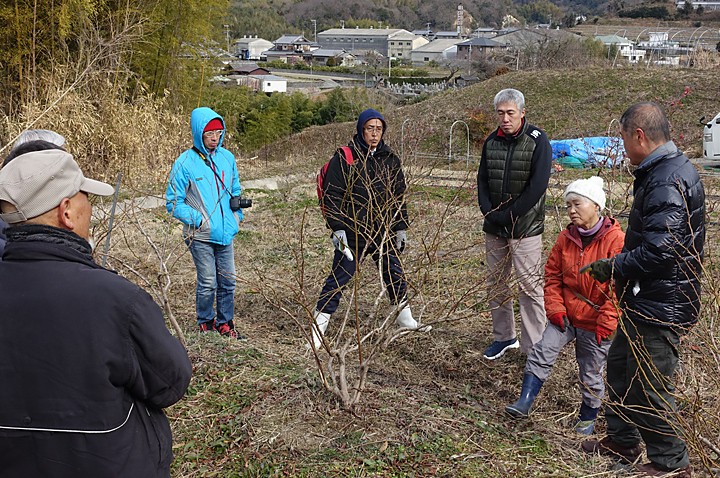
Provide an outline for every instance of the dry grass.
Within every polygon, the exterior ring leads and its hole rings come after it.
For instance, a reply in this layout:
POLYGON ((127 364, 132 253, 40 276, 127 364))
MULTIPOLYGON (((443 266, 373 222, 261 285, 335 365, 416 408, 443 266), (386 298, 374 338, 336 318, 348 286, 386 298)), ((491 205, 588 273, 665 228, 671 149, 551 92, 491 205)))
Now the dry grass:
MULTIPOLYGON (((413 223, 405 259, 416 313, 427 323, 445 317, 430 334, 411 334, 399 340, 371 367, 368 387, 354 414, 345 413, 319 381, 314 359, 305 349, 302 330, 262 296, 274 285, 278 294, 272 298, 299 312, 313 305, 329 266, 331 245, 318 211, 311 177, 272 192, 250 191, 255 202, 235 243, 238 283, 236 322, 249 341, 232 343, 218 336, 194 333, 194 267, 180 237, 180 226, 161 209, 129 212, 130 216, 117 216, 108 265, 156 294, 161 284, 158 263, 164 261, 172 276, 171 305, 186 334, 195 373, 187 397, 168 411, 175 433, 174 477, 235 476, 521 476, 618 476, 608 461, 579 454, 579 438, 569 430, 579 407, 575 362, 569 349, 561 356, 528 421, 508 420, 502 408, 518 395, 525 360, 515 353, 496 363, 485 362, 480 355, 490 340, 491 324, 484 297, 484 247, 471 170, 466 180, 437 186, 426 183, 430 164, 413 161, 413 150, 443 152, 449 124, 477 105, 487 105, 500 86, 516 86, 528 93, 529 118, 558 138, 578 134, 601 134, 629 103, 638 99, 671 100, 690 83, 694 92, 671 115, 691 147, 698 141, 694 117, 718 109, 715 83, 701 72, 679 71, 661 79, 656 72, 616 71, 606 72, 513 74, 389 114, 392 144, 399 144, 399 123, 411 117, 405 138, 406 165, 414 182, 409 203, 413 223), (292 256, 301 242, 305 269, 298 270, 292 256), (157 255, 137 229, 135 218, 155 244, 157 255), (295 291, 282 292, 284 283, 294 283, 295 291)), ((52 128, 66 136, 85 169, 112 182, 117 171, 126 172, 125 193, 161 195, 166 176, 177 153, 190 143, 185 112, 165 113, 162 104, 127 105, 95 103, 78 96, 34 126, 52 128)), ((698 470, 717 466, 718 458, 699 437, 718 447, 720 411, 717 400, 719 359, 717 237, 718 211, 716 195, 708 200, 709 219, 703 320, 685 340, 678 382, 682 417, 687 421, 693 463, 698 470)), ((242 178, 311 173, 348 137, 354 126, 347 124, 310 129, 238 163, 242 178)), ((619 214, 627 209, 629 176, 620 172, 601 171, 613 188, 612 210, 619 214)), ((365 266, 358 303, 365 318, 379 285, 370 263, 365 266)), ((547 251, 564 222, 563 210, 550 210, 544 241, 547 251)), ((565 172, 551 179, 550 204, 556 204, 564 185, 581 172, 565 172)), ((5 138, 20 130, 22 121, 4 120, 5 138)), ((708 191, 717 194, 716 178, 707 177, 708 191)), ((94 235, 102 240, 106 224, 98 224, 94 235)))
MULTIPOLYGON (((368 387, 354 414, 341 411, 337 400, 321 386, 312 356, 305 350, 302 330, 262 296, 266 288, 301 278, 308 307, 312 307, 329 265, 331 246, 315 205, 314 186, 309 179, 271 193, 252 192, 256 201, 236 242, 238 285, 236 322, 249 341, 232 342, 215 335, 200 335, 194 332, 194 271, 191 259, 181 244, 178 227, 160 211, 142 211, 143 223, 167 252, 175 284, 172 293, 173 307, 187 334, 189 351, 194 364, 194 377, 187 398, 168 410, 175 434, 175 477, 231 476, 632 476, 615 470, 608 460, 583 456, 578 449, 580 438, 570 430, 580 404, 576 367, 571 348, 562 353, 529 421, 515 421, 504 416, 503 407, 517 398, 525 360, 518 353, 491 364, 480 357, 490 338, 491 323, 484 304, 484 247, 470 170, 468 182, 442 187, 424 185, 428 165, 408 164, 413 180, 411 245, 405 257, 416 310, 422 309, 424 323, 444 315, 450 305, 459 303, 458 311, 428 334, 412 334, 397 341, 371 368, 368 387), (294 270, 291 245, 304 241, 305 270, 294 270), (428 248, 439 233, 439 249, 428 248), (298 227, 305 217, 305 229, 298 227)), ((678 381, 682 416, 693 430, 692 457, 697 469, 718 460, 694 433, 699 433, 716 445, 720 439, 712 424, 717 418, 718 317, 713 288, 717 251, 708 240, 708 302, 703 320, 686 339, 678 381)), ((121 263, 146 263, 145 275, 152 283, 153 257, 139 236, 121 219, 112 249, 111 265, 131 276, 121 263)), ((359 300, 361 309, 370 310, 378 282, 370 262, 366 263, 359 300)), ((612 200, 614 210, 624 211, 628 176, 600 170, 618 193, 612 200)), ((547 251, 565 221, 560 211, 549 211, 545 244, 547 251)), ((551 178, 550 204, 556 204, 564 185, 582 172, 565 172, 551 178)), ((290 289, 284 297, 274 298, 304 314, 290 289)), ((710 238, 717 233, 717 212, 712 212, 710 238)), ((714 178, 707 178, 709 191, 718 190, 714 178)), ((605 431, 601 420, 597 433, 605 431)))

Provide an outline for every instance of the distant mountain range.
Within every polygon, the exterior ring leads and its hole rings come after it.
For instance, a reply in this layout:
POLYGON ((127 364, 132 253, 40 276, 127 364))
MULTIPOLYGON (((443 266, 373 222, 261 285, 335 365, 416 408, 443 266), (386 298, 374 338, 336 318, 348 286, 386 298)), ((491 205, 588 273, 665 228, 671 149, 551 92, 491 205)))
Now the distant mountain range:
POLYGON ((640 0, 611 0, 607 1, 587 0, 422 0, 365 0, 358 2, 347 0, 233 0, 232 28, 235 35, 256 34, 271 39, 289 31, 303 31, 310 40, 314 32, 334 27, 339 27, 343 24, 347 27, 392 27, 412 30, 429 28, 435 31, 455 30, 459 4, 464 8, 463 23, 466 28, 487 26, 492 27, 501 26, 506 15, 511 15, 524 23, 561 23, 567 16, 585 15, 589 17, 606 15, 609 9, 625 8, 640 3, 640 0))

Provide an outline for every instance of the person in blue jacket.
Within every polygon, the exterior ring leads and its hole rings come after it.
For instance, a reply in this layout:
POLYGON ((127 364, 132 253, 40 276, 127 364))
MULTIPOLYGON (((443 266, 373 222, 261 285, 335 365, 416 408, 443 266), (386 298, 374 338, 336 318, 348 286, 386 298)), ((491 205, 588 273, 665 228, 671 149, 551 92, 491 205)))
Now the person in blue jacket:
POLYGON ((209 107, 200 107, 191 112, 191 124, 193 147, 183 152, 176 160, 172 168, 166 193, 166 208, 172 215, 183 223, 183 238, 190 251, 197 270, 196 305, 197 322, 201 332, 216 331, 225 336, 240 339, 245 338, 236 332, 234 322, 234 305, 235 273, 233 240, 239 229, 239 222, 243 220, 242 209, 231 208, 231 198, 240 196, 242 190, 233 153, 222 147, 225 131, 224 119, 209 107))

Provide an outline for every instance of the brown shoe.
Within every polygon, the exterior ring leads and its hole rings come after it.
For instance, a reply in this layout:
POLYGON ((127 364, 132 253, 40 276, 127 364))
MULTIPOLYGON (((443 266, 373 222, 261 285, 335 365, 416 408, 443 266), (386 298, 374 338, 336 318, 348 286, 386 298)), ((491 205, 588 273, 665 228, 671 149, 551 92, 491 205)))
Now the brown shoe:
POLYGON ((593 454, 597 453, 604 456, 609 456, 630 463, 635 462, 642 452, 640 444, 629 447, 622 446, 617 444, 612 441, 611 437, 607 436, 601 440, 595 440, 593 439, 584 441, 580 444, 583 451, 589 454, 593 454))
POLYGON ((635 468, 636 471, 643 474, 640 476, 655 477, 690 478, 692 475, 692 465, 680 469, 672 470, 667 470, 660 467, 656 464, 651 462, 645 464, 637 465, 635 468))

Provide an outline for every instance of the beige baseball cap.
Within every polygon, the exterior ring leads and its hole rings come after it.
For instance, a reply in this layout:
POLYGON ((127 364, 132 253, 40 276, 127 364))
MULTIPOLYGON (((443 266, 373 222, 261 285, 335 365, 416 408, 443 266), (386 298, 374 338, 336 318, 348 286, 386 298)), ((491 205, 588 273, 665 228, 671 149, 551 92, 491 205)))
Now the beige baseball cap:
POLYGON ((114 194, 114 187, 106 183, 86 178, 71 154, 57 149, 46 150, 26 153, 15 158, 0 170, 0 200, 6 201, 15 207, 16 211, 0 213, 0 218, 10 224, 22 222, 40 215, 57 207, 63 199, 72 197, 80 191, 95 195, 108 196, 114 194))

